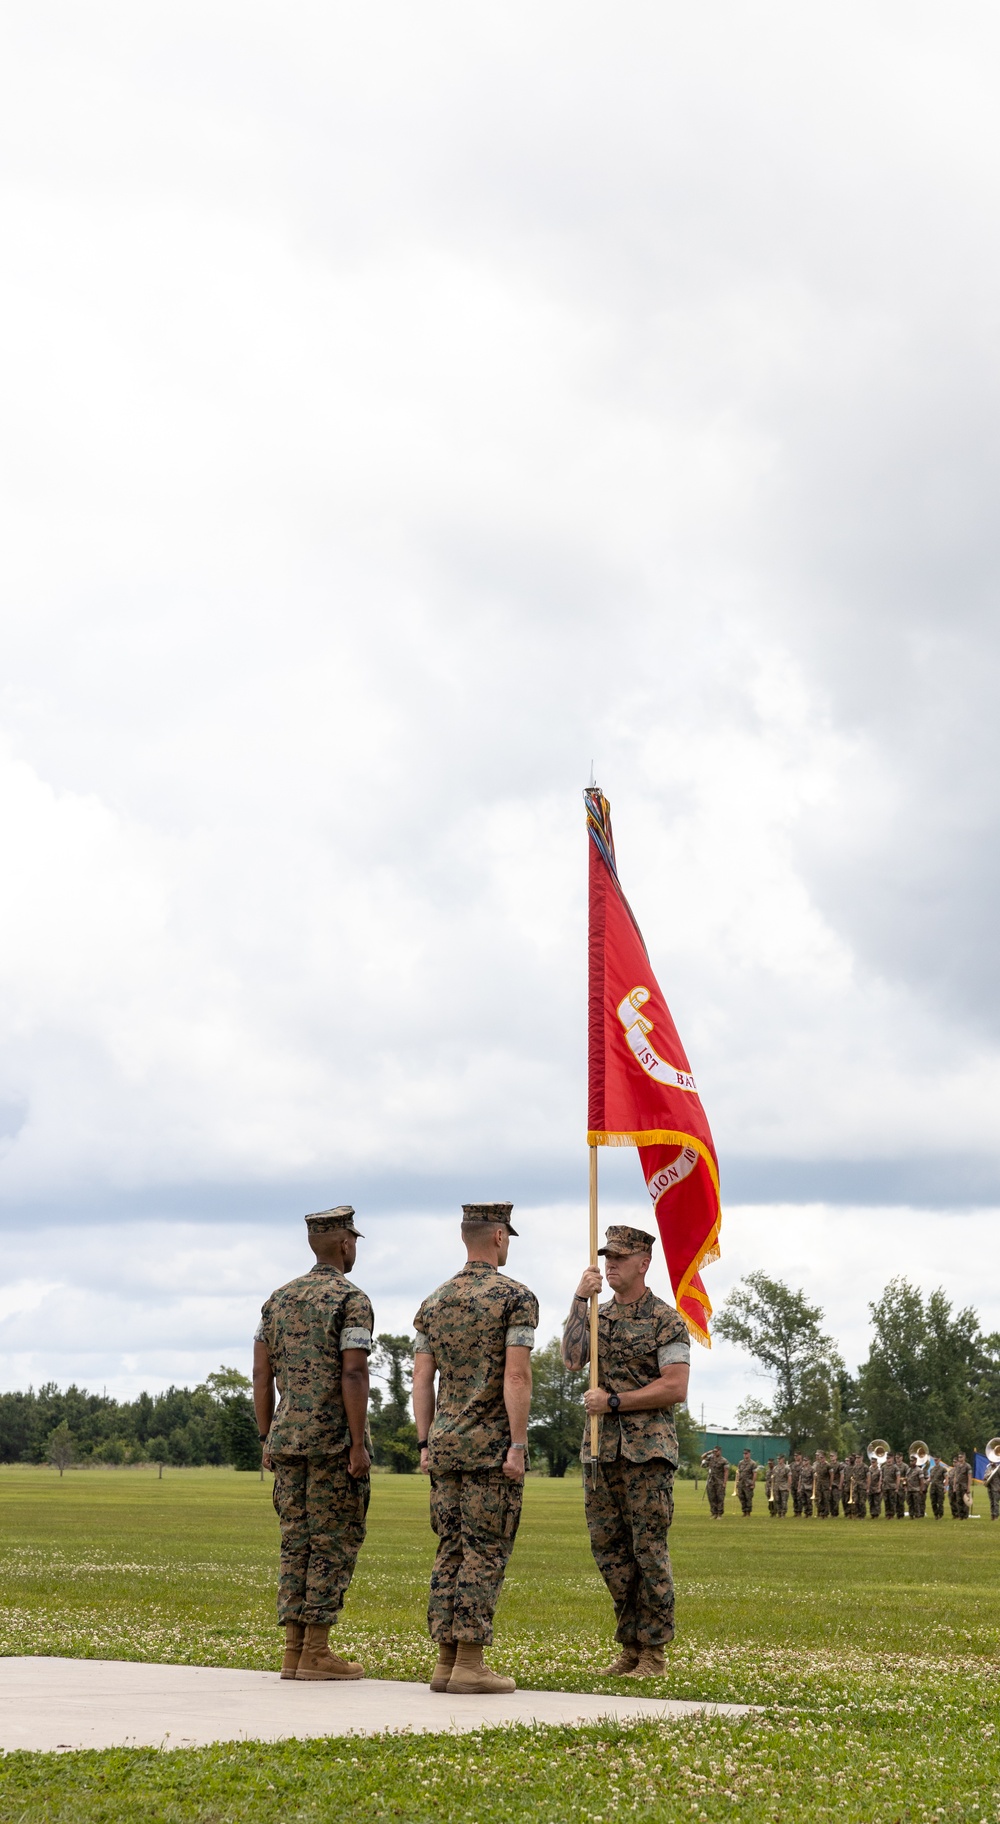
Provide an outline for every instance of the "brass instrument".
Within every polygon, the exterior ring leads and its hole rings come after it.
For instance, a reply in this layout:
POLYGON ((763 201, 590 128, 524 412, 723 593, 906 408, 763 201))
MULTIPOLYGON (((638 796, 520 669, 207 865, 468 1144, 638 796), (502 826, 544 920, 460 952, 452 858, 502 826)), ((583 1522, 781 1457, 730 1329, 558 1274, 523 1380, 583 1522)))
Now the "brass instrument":
POLYGON ((925 1469, 929 1463, 931 1455, 928 1445, 923 1440, 918 1440, 911 1444, 908 1455, 916 1459, 917 1465, 921 1470, 925 1469))
POLYGON ((880 1467, 884 1466, 885 1462, 891 1454, 891 1448, 887 1441, 880 1439, 875 1439, 867 1446, 867 1456, 870 1461, 877 1461, 880 1467))
POLYGON ((988 1486, 1000 1470, 1000 1437, 995 1437, 985 1446, 985 1454, 991 1466, 984 1478, 984 1485, 988 1486))

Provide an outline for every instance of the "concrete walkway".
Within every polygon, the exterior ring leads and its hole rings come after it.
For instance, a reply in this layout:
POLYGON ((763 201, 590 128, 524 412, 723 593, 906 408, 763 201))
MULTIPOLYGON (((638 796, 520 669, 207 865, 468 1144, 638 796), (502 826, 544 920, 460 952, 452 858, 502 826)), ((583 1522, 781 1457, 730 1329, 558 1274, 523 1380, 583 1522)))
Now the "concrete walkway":
POLYGON ((427 1686, 394 1681, 364 1680, 353 1683, 301 1683, 280 1679, 277 1673, 177 1665, 34 1657, 0 1658, 0 1751, 22 1749, 40 1751, 124 1746, 191 1747, 241 1739, 265 1741, 409 1729, 415 1732, 463 1731, 497 1723, 579 1724, 610 1716, 624 1720, 679 1717, 702 1711, 744 1715, 746 1706, 703 1704, 643 1697, 519 1691, 507 1698, 457 1697, 431 1693, 427 1686))

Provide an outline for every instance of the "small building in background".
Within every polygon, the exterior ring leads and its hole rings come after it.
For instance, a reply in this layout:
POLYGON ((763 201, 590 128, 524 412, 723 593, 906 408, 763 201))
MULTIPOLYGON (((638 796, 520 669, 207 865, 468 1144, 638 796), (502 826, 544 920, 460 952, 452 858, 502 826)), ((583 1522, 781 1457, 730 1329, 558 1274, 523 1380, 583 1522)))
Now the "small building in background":
POLYGON ((768 1458, 776 1458, 782 1454, 790 1459, 791 1447, 789 1438, 760 1433, 749 1433, 721 1428, 698 1428, 699 1449, 702 1454, 718 1446, 729 1463, 735 1465, 741 1460, 744 1450, 749 1449, 752 1458, 760 1465, 766 1465, 768 1458))

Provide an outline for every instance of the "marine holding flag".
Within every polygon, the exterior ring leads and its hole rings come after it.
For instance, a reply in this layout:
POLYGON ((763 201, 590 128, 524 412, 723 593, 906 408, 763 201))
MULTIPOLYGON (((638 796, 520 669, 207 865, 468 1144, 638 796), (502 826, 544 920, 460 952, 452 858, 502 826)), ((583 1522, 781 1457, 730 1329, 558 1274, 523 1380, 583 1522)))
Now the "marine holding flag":
POLYGON ((608 802, 595 786, 585 794, 590 848, 589 1144, 591 1150, 591 1264, 582 1277, 564 1327, 562 1351, 568 1367, 591 1363, 591 1387, 585 1397, 590 1426, 583 1445, 585 1508, 593 1555, 615 1605, 619 1651, 607 1673, 640 1678, 664 1674, 664 1646, 674 1637, 674 1592, 667 1537, 673 1514, 673 1479, 679 1456, 673 1406, 687 1397, 691 1333, 707 1346, 710 1306, 699 1275, 700 1265, 717 1257, 720 1220, 717 1164, 712 1139, 686 1056, 653 975, 643 940, 618 881, 608 802), (596 1148, 600 1145, 637 1146, 667 1260, 676 1309, 645 1286, 656 1238, 642 1228, 616 1224, 608 1229, 603 1254, 612 1298, 598 1306, 596 1148))

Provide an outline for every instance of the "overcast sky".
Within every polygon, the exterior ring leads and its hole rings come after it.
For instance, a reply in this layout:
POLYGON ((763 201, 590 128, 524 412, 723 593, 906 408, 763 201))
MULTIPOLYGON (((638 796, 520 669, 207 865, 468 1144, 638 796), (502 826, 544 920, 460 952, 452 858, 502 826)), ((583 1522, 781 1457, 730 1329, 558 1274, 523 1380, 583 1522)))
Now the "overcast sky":
MULTIPOLYGON (((581 795, 592 765, 612 803, 621 874, 698 1077, 720 1155, 726 1215, 712 1298, 758 1265, 822 1302, 853 1366, 866 1349, 866 1303, 899 1270, 1000 1322, 994 1226, 1000 1202, 999 512, 1000 452, 1000 18, 993 6, 742 4, 299 4, 34 4, 6 8, 0 29, 2 665, 0 669, 0 1211, 7 1273, 0 1294, 0 1385, 76 1380, 126 1393, 241 1363, 262 1297, 305 1262, 303 1212, 347 1199, 367 1236, 357 1268, 383 1327, 400 1329, 459 1252, 451 1231, 463 1198, 514 1196, 524 1239, 510 1265, 535 1283, 552 1333, 585 1253, 585 843, 581 795)), ((724 1423, 751 1382, 737 1351, 698 1352, 691 1406, 724 1423)), ((607 1217, 649 1209, 634 1155, 602 1157, 607 1217)))

